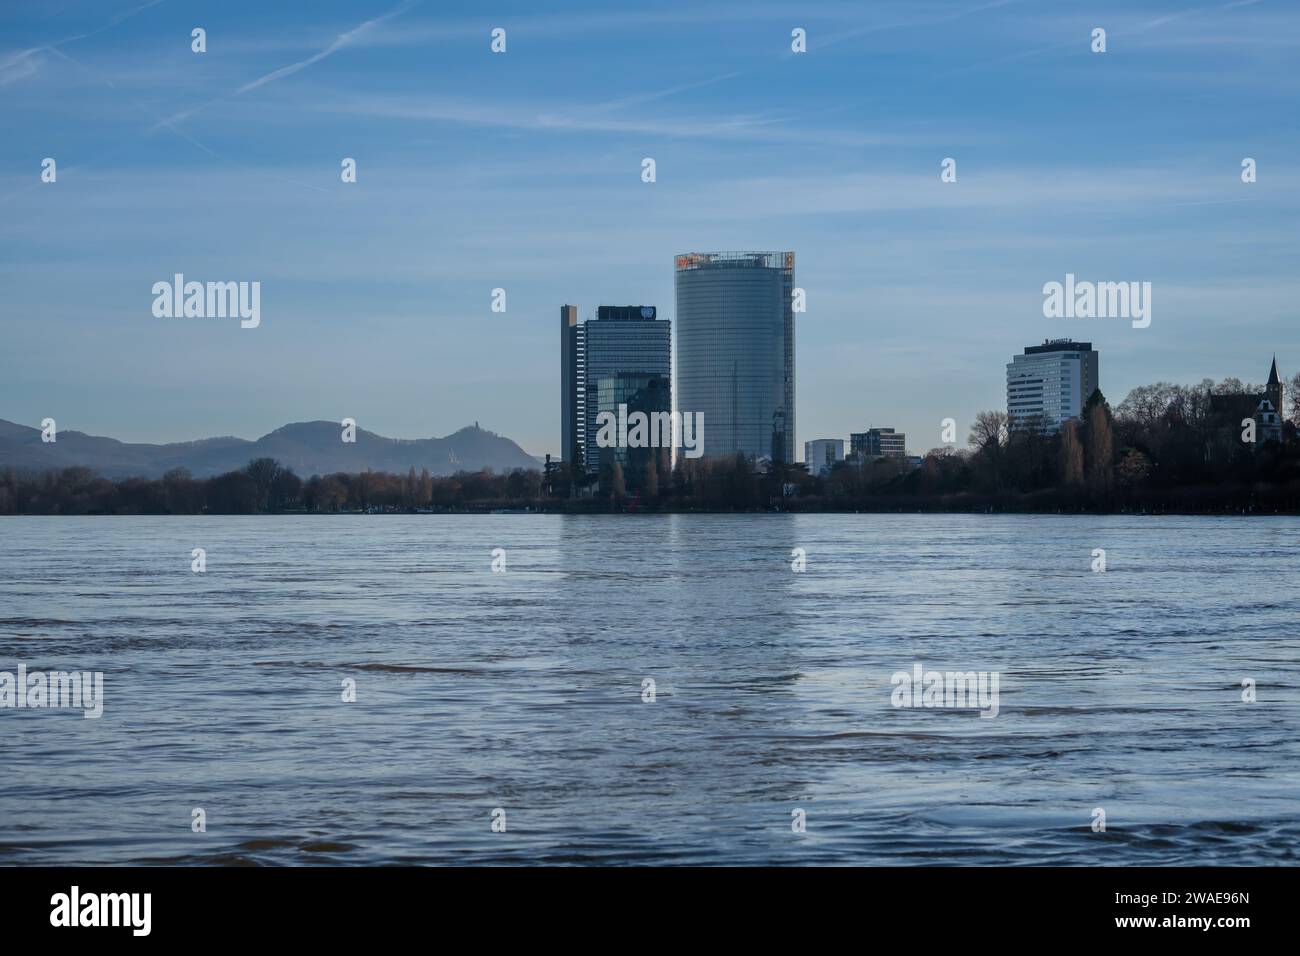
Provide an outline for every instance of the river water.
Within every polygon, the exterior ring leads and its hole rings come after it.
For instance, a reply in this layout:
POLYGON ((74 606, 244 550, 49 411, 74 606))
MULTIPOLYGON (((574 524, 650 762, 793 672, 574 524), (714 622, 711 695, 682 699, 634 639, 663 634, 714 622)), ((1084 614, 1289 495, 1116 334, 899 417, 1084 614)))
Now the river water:
POLYGON ((1300 520, 1277 518, 900 515, 360 516, 0 518, 0 671, 102 671, 103 716, 90 720, 73 708, 0 708, 0 864, 135 863, 1249 864, 1295 862, 1300 844, 1300 543, 1300 520), (925 670, 997 674, 997 716, 966 707, 895 707, 893 674, 925 670), (206 571, 192 571, 192 549, 205 549, 206 571))

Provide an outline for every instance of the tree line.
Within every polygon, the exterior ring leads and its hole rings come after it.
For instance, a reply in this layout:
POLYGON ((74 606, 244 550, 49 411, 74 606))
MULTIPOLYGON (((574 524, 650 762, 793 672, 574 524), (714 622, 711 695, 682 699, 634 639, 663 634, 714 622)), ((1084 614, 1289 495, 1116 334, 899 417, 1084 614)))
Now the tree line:
POLYGON ((1280 441, 1242 441, 1241 421, 1216 413, 1212 397, 1263 391, 1233 379, 1187 387, 1164 382, 1136 388, 1113 410, 1099 390, 1090 397, 1080 418, 1055 431, 1032 427, 1010 427, 1004 411, 984 411, 975 415, 965 447, 932 448, 918 466, 893 458, 838 463, 828 475, 810 475, 803 465, 778 462, 760 466, 747 457, 681 459, 670 469, 665 455, 650 458, 631 493, 619 467, 604 470, 597 483, 549 459, 544 470, 484 471, 432 477, 428 471, 340 473, 303 479, 271 458, 255 459, 242 469, 202 480, 179 468, 158 479, 107 479, 83 467, 24 474, 11 469, 0 472, 0 514, 219 514, 441 511, 480 511, 501 508, 561 511, 883 511, 947 510, 998 511, 1300 512, 1300 375, 1291 381, 1290 406, 1280 441))
POLYGON ((23 474, 11 468, 0 472, 0 514, 247 514, 307 512, 324 513, 372 511, 452 510, 470 507, 505 507, 539 498, 541 476, 537 470, 520 470, 498 475, 487 471, 435 477, 426 470, 397 474, 378 472, 340 473, 303 479, 274 459, 259 457, 241 469, 208 478, 195 478, 187 469, 177 468, 156 479, 138 478, 108 479, 82 467, 23 474))

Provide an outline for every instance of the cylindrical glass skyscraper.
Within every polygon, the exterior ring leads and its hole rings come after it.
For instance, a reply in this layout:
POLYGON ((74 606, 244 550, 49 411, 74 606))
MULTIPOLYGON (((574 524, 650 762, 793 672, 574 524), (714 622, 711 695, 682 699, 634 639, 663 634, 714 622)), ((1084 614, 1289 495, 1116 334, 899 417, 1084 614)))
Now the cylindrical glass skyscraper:
POLYGON ((742 453, 754 459, 771 457, 789 463, 794 462, 795 434, 794 324, 793 320, 794 252, 687 253, 676 257, 677 360, 675 394, 678 411, 703 414, 705 457, 718 457, 742 453))

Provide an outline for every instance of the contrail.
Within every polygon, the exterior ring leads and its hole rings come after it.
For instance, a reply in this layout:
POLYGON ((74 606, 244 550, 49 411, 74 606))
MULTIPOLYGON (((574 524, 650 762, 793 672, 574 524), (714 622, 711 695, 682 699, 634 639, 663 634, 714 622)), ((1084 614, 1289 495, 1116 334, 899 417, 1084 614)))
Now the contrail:
MULTIPOLYGON (((155 122, 150 132, 159 128, 163 128, 219 161, 234 166, 238 165, 228 157, 219 153, 168 121, 160 118, 137 101, 128 97, 125 101, 133 108, 155 122)), ((45 49, 71 63, 84 71, 93 78, 113 89, 117 89, 109 77, 95 70, 64 52, 51 46, 45 49)), ((272 174, 268 174, 275 179, 324 193, 329 191, 318 186, 288 177, 272 174)), ((33 188, 37 184, 31 183, 8 195, 0 198, 0 206, 33 188)), ((115 155, 121 152, 124 146, 120 145, 106 155, 115 155)), ((79 167, 65 167, 65 171, 71 169, 79 167)), ((97 159, 103 159, 104 155, 100 155, 97 159)))
MULTIPOLYGON (((164 0, 150 0, 148 2, 112 17, 105 25, 85 33, 70 36, 60 40, 19 51, 0 61, 0 72, 25 61, 33 54, 46 50, 57 53, 60 46, 97 35, 110 29, 125 20, 145 10, 164 2, 164 0)), ((31 73, 36 67, 32 67, 21 73, 0 79, 0 85, 4 85, 31 73)))
MULTIPOLYGON (((278 69, 255 79, 240 87, 231 94, 237 96, 299 71, 329 56, 348 45, 359 35, 371 27, 399 15, 412 7, 419 0, 405 0, 400 5, 387 13, 362 23, 356 27, 339 35, 329 46, 304 60, 278 69)), ((226 97, 221 96, 200 105, 173 115, 158 123, 153 129, 186 119, 226 97)))
MULTIPOLYGON (((942 79, 962 74, 985 67, 1040 55, 1078 45, 1074 39, 980 62, 934 75, 933 79, 942 79)), ((1185 8, 1153 19, 1141 24, 1126 32, 1112 32, 1113 36, 1125 36, 1136 35, 1184 16, 1213 9, 1229 9, 1256 4, 1262 0, 1234 0, 1216 7, 1212 4, 1185 8)))
POLYGON ((252 81, 236 90, 236 95, 241 94, 297 72, 329 56, 348 45, 353 39, 374 25, 385 21, 404 12, 413 5, 413 0, 407 0, 390 12, 365 22, 351 30, 339 35, 329 46, 304 60, 276 70, 252 81))

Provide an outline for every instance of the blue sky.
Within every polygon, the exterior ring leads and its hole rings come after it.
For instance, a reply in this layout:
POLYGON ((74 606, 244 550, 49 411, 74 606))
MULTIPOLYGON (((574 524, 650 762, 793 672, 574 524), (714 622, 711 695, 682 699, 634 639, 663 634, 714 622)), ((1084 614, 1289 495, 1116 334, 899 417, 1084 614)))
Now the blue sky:
POLYGON ((1300 211, 1300 5, 1288 2, 952 2, 559 4, 513 3, 9 2, 0 22, 0 417, 148 442, 263 433, 288 421, 352 416, 362 427, 399 438, 442 435, 476 420, 539 455, 559 450, 558 306, 653 303, 674 320, 673 254, 697 249, 792 249, 809 310, 797 320, 797 442, 878 426, 906 429, 913 452, 939 445, 940 420, 1005 406, 1004 364, 1026 345, 1070 334, 1099 348, 1101 387, 1114 404, 1137 384, 1231 376, 1262 382, 1274 349, 1285 377, 1299 369, 1300 211), (155 319, 150 286, 178 271, 192 279, 261 281, 262 326, 246 330, 230 319, 155 319), (1082 279, 1153 282, 1152 326, 1138 330, 1122 319, 1045 319, 1041 286, 1070 272, 1082 279), (340 182, 341 158, 357 159, 358 183, 340 182), (490 53, 491 28, 507 29, 507 53, 490 53), (1240 182, 1242 157, 1258 161, 1258 183, 1240 182), (957 159, 958 182, 939 182, 942 158, 957 159), (807 29, 807 54, 790 52, 792 28, 807 29), (507 289, 508 312, 489 311, 492 288, 507 289), (58 182, 40 182, 42 158, 57 159, 58 182), (207 53, 190 52, 193 27, 207 30, 207 53), (1107 52, 1090 52, 1090 31, 1107 29, 1107 52), (641 182, 642 158, 656 159, 657 183, 641 182))

